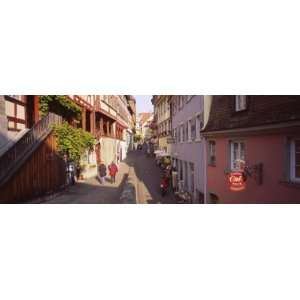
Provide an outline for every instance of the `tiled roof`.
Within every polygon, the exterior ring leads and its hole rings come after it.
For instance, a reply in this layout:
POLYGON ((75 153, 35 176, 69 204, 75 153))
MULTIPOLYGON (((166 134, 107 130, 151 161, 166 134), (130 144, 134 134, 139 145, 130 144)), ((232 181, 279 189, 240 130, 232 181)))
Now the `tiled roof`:
POLYGON ((151 117, 152 113, 140 113, 139 116, 141 125, 142 124, 143 124, 148 121, 149 118, 151 117))
POLYGON ((228 96, 214 96, 211 108, 211 110, 208 122, 203 132, 208 132, 243 128, 266 125, 295 121, 300 121, 300 96, 247 96, 247 111, 235 112, 235 96, 228 96))

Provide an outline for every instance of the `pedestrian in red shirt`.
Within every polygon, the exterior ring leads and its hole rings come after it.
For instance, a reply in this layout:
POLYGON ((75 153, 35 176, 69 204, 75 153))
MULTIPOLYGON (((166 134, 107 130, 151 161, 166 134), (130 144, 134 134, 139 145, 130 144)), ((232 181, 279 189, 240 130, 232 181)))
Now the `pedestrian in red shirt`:
POLYGON ((118 169, 117 165, 113 162, 108 166, 110 167, 108 167, 111 178, 111 183, 115 183, 116 182, 115 177, 116 179, 116 175, 118 171, 118 169))

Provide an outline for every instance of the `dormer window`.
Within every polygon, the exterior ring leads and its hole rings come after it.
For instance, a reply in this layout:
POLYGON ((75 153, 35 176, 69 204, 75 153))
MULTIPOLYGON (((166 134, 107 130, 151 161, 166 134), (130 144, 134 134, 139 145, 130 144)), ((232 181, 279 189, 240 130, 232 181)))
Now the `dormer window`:
POLYGON ((236 95, 235 102, 235 110, 236 112, 243 111, 247 109, 247 101, 246 96, 238 95, 237 97, 236 95))

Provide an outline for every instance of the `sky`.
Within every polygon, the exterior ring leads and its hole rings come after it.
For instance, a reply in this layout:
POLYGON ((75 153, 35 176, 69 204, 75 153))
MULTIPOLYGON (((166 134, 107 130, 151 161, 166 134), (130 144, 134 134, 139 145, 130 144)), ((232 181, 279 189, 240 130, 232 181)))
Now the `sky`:
POLYGON ((153 110, 153 106, 151 102, 152 96, 153 95, 134 95, 135 99, 136 99, 137 109, 137 113, 144 112, 152 112, 153 110))

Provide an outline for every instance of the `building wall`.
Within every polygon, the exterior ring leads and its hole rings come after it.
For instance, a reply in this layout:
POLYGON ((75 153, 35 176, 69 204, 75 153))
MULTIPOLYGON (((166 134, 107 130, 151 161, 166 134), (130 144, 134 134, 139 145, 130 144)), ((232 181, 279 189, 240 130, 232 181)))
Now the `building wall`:
POLYGON ((170 145, 167 142, 167 137, 159 137, 158 141, 159 143, 159 149, 168 152, 168 149, 171 147, 167 147, 170 145))
POLYGON ((117 150, 116 145, 116 141, 114 138, 104 137, 100 139, 101 149, 101 159, 104 163, 105 165, 109 165, 112 161, 116 161, 117 156, 116 158, 117 153, 116 150, 117 150))
MULTIPOLYGON (((195 202, 197 202, 198 197, 197 190, 203 194, 204 194, 205 190, 205 174, 204 147, 205 143, 204 139, 199 139, 192 142, 182 142, 184 143, 176 142, 171 145, 171 154, 172 158, 194 164, 194 192, 195 202)), ((203 113, 204 107, 203 96, 194 96, 189 102, 185 104, 181 110, 176 112, 176 114, 172 116, 172 130, 179 127, 182 123, 186 123, 188 120, 197 116, 201 113, 203 113)), ((190 177, 186 179, 190 182, 190 177)))
POLYGON ((157 104, 155 104, 155 113, 157 116, 157 123, 159 124, 166 121, 170 119, 170 106, 168 102, 168 96, 160 96, 157 101, 157 104))
POLYGON ((118 154, 119 159, 118 163, 124 160, 125 158, 126 160, 127 154, 127 145, 126 141, 125 141, 122 140, 117 142, 118 144, 119 153, 118 154))
POLYGON ((156 117, 157 122, 158 146, 159 149, 170 153, 170 147, 167 143, 167 137, 170 137, 171 131, 170 110, 169 96, 156 96, 155 100, 153 101, 154 105, 154 113, 156 117))
POLYGON ((126 146, 127 152, 133 150, 133 134, 132 130, 126 130, 126 146))
POLYGON ((153 120, 154 115, 152 114, 150 114, 149 118, 145 120, 145 121, 142 125, 141 131, 142 139, 145 141, 151 139, 152 135, 152 128, 151 130, 150 126, 153 120))
POLYGON ((246 146, 245 151, 246 165, 254 165, 259 163, 263 163, 263 183, 259 186, 253 178, 248 177, 245 190, 237 192, 230 191, 228 180, 225 172, 229 167, 229 144, 230 138, 224 138, 222 137, 211 139, 216 141, 216 167, 208 166, 207 172, 208 178, 208 196, 211 192, 219 197, 218 203, 300 203, 300 187, 292 184, 285 183, 287 180, 286 176, 288 167, 287 156, 287 134, 269 135, 241 137, 238 140, 243 140, 246 146))

